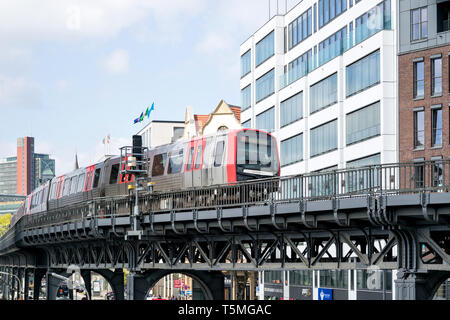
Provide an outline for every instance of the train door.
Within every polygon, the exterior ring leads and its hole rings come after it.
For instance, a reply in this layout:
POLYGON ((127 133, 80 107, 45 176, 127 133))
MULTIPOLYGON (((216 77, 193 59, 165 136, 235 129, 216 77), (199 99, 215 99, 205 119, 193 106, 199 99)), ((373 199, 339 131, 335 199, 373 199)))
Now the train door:
POLYGON ((193 140, 189 142, 188 147, 188 151, 186 155, 187 158, 185 168, 185 187, 189 188, 194 186, 193 181, 193 162, 195 146, 195 141, 193 140))
POLYGON ((206 138, 205 138, 203 155, 202 176, 202 186, 208 186, 212 184, 212 173, 211 169, 213 156, 214 146, 215 146, 213 137, 208 137, 206 138))
POLYGON ((216 142, 214 148, 214 156, 212 160, 211 170, 213 182, 213 184, 222 184, 226 182, 226 178, 224 175, 226 165, 224 162, 226 151, 226 136, 222 135, 217 137, 216 142))
POLYGON ((193 166, 192 174, 193 184, 194 187, 202 186, 202 171, 204 153, 205 145, 205 138, 204 140, 203 138, 196 141, 195 142, 195 148, 192 167, 193 166))
POLYGON ((83 200, 86 201, 90 199, 91 199, 91 192, 89 192, 92 188, 92 184, 94 175, 95 165, 94 165, 87 167, 83 191, 83 200))

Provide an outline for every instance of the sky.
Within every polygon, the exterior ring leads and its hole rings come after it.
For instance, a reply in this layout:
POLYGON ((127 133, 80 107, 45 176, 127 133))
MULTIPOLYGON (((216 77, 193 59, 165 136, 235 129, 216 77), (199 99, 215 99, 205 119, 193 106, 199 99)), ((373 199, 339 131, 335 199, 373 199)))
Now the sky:
MULTIPOLYGON (((73 170, 76 152, 80 166, 87 166, 99 160, 105 152, 102 140, 109 133, 111 137, 111 153, 119 154, 118 147, 131 144, 131 138, 151 120, 184 120, 186 106, 192 106, 195 114, 211 113, 222 99, 233 105, 240 105, 240 61, 239 46, 269 19, 269 1, 272 15, 276 12, 276 0, 34 0, 0 0, 0 158, 16 155, 17 137, 35 136, 35 153, 49 153, 56 162, 56 174, 60 175, 73 170), (153 101, 156 106, 149 119, 139 124, 132 123, 153 101)), ((299 1, 293 0, 279 0, 279 10, 289 9, 299 1)))

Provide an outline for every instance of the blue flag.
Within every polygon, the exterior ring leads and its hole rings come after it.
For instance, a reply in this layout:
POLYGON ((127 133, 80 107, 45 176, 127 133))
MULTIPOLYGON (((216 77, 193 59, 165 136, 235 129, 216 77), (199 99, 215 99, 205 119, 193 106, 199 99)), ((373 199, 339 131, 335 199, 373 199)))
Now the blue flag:
POLYGON ((153 101, 152 105, 149 110, 148 113, 147 117, 149 118, 151 111, 155 110, 154 109, 154 103, 153 101))

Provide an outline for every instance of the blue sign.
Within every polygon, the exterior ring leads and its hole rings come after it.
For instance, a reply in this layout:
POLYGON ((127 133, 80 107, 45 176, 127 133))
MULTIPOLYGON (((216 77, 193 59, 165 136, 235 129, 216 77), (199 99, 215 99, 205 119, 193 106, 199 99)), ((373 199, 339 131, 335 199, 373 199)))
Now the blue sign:
POLYGON ((332 289, 320 288, 318 288, 318 300, 333 300, 333 294, 332 289))
POLYGON ((186 295, 191 295, 192 293, 192 291, 186 291, 186 295))

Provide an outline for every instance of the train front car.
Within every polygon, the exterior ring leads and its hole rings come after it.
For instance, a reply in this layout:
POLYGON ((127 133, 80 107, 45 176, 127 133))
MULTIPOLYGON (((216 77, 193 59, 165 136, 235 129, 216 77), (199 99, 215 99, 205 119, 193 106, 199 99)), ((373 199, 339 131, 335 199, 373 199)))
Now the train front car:
MULTIPOLYGON (((250 129, 243 129, 236 132, 236 145, 235 181, 242 185, 242 194, 245 201, 254 201, 267 199, 271 193, 278 191, 279 185, 279 179, 275 178, 280 176, 280 164, 276 138, 268 133, 260 130, 250 129)), ((229 176, 229 181, 234 178, 229 176)))
POLYGON ((236 136, 236 181, 240 181, 273 177, 280 176, 280 164, 276 139, 270 134, 264 131, 249 129, 244 129, 237 132, 236 136))

